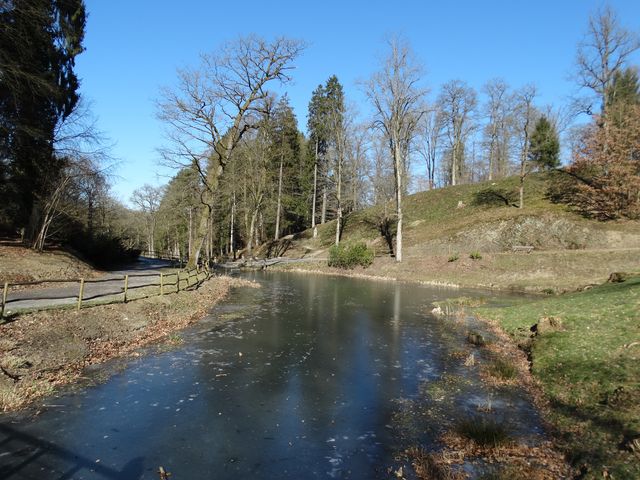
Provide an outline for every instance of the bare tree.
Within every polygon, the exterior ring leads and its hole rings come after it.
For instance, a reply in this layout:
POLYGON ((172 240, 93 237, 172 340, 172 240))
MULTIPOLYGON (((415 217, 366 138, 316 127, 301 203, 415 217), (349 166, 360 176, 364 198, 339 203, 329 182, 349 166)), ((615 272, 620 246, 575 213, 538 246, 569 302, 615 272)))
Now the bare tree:
POLYGON ((516 104, 517 123, 520 136, 519 175, 520 180, 519 185, 519 208, 524 208, 524 185, 526 176, 531 172, 531 164, 529 161, 529 155, 530 137, 538 112, 533 103, 537 93, 535 85, 530 84, 516 92, 517 106, 516 104))
POLYGON ((477 105, 477 96, 475 90, 460 80, 452 80, 442 86, 438 101, 443 117, 445 131, 448 142, 450 159, 449 180, 451 185, 457 185, 462 179, 465 171, 464 160, 464 150, 467 137, 475 127, 473 120, 473 114, 477 105))
MULTIPOLYGON (((370 147, 370 133, 368 125, 350 123, 348 132, 347 151, 347 183, 349 187, 350 195, 348 208, 353 211, 361 208, 366 203, 367 186, 366 182, 367 178, 367 157, 370 147)), ((348 107, 347 113, 353 116, 353 109, 348 107)))
POLYGON ((131 197, 131 202, 137 206, 143 213, 145 217, 147 238, 147 248, 149 256, 154 256, 155 252, 155 234, 160 204, 164 191, 164 187, 154 187, 148 184, 146 184, 134 191, 131 197))
POLYGON ((601 114, 606 117, 606 108, 610 103, 608 97, 615 74, 623 68, 629 56, 640 48, 640 39, 637 34, 622 27, 615 12, 608 6, 590 17, 587 32, 583 41, 579 44, 576 59, 577 70, 576 75, 580 87, 590 89, 599 97, 601 105, 601 114))
POLYGON ((413 139, 423 112, 422 105, 425 90, 419 87, 422 74, 422 69, 414 58, 412 51, 407 43, 397 38, 391 38, 388 43, 390 51, 384 62, 380 71, 374 73, 366 85, 366 93, 374 107, 375 125, 386 137, 393 161, 394 174, 397 224, 395 257, 397 262, 402 262, 402 224, 403 220, 402 209, 403 178, 408 158, 409 146, 413 139))
POLYGON ((443 133, 443 119, 442 112, 438 104, 434 104, 427 109, 420 122, 419 135, 420 140, 417 149, 418 154, 422 157, 426 165, 426 176, 429 190, 435 188, 435 177, 440 143, 443 133))
POLYGON ((302 42, 281 37, 269 42, 256 36, 248 36, 223 45, 215 54, 202 55, 200 68, 178 70, 178 86, 174 89, 163 89, 159 108, 159 118, 167 124, 169 145, 160 152, 166 161, 180 167, 192 165, 201 175, 204 188, 200 198, 205 207, 196 235, 195 257, 188 260, 192 264, 197 262, 208 233, 213 206, 213 194, 226 167, 232 158, 232 154, 246 132, 257 127, 250 118, 259 118, 264 108, 264 100, 268 98, 267 84, 274 81, 285 82, 290 80, 289 73, 293 67, 292 63, 305 48, 302 42))
POLYGON ((484 133, 488 160, 488 180, 492 180, 495 176, 506 176, 508 169, 508 148, 504 148, 510 143, 507 138, 509 134, 509 121, 511 114, 511 96, 509 92, 509 86, 501 79, 492 79, 484 85, 483 90, 487 97, 487 102, 484 109, 487 122, 484 133))

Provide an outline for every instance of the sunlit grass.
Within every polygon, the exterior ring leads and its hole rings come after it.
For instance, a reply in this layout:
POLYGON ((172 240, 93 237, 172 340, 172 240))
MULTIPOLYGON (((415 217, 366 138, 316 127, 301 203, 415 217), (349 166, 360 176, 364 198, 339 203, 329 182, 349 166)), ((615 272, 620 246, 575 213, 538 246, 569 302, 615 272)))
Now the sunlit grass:
POLYGON ((640 464, 631 452, 627 452, 620 446, 628 436, 640 435, 640 342, 640 314, 640 277, 635 277, 623 283, 607 284, 582 292, 553 297, 501 309, 481 308, 477 310, 480 316, 497 320, 506 331, 518 338, 528 333, 531 326, 544 317, 556 317, 562 320, 562 330, 543 333, 536 337, 531 348, 532 372, 539 379, 550 402, 552 419, 559 429, 562 440, 574 464, 587 464, 591 470, 587 478, 600 478, 605 467, 616 478, 640 478, 640 464), (623 405, 606 401, 619 389, 630 393, 623 405))

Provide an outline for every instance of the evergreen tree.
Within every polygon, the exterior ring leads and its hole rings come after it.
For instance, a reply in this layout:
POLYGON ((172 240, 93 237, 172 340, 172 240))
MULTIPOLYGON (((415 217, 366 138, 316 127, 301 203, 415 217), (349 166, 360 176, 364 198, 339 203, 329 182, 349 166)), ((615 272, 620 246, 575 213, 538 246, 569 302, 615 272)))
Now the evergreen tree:
POLYGON ((531 136, 530 140, 528 156, 530 161, 541 169, 551 169, 559 166, 559 150, 560 148, 558 135, 554 126, 548 120, 545 116, 541 116, 535 126, 534 131, 531 136))
POLYGON ((85 25, 85 8, 82 0, 15 0, 0 2, 0 142, 1 156, 6 162, 0 175, 3 180, 3 197, 13 199, 13 207, 8 220, 16 226, 25 226, 30 220, 33 224, 37 208, 37 200, 47 193, 64 164, 64 160, 54 155, 55 129, 74 111, 79 99, 79 82, 74 70, 75 58, 83 49, 82 44, 85 25))
POLYGON ((276 212, 276 227, 275 237, 279 238, 281 232, 302 230, 306 227, 305 223, 308 218, 308 204, 307 199, 310 188, 310 166, 305 162, 302 154, 301 135, 298 129, 296 117, 289 103, 289 98, 285 94, 277 104, 270 120, 271 155, 272 159, 273 184, 275 188, 276 212))
POLYGON ((619 126, 623 125, 630 114, 632 114, 633 107, 640 104, 640 85, 637 68, 628 68, 624 70, 616 72, 608 93, 607 115, 610 120, 619 126))
POLYGON ((324 223, 325 218, 326 188, 323 173, 326 169, 323 164, 326 157, 328 142, 328 137, 325 122, 326 99, 324 86, 319 84, 312 94, 308 109, 308 116, 307 127, 310 138, 308 144, 308 155, 313 161, 313 171, 311 205, 311 223, 314 239, 317 235, 317 216, 318 202, 320 195, 323 198, 321 223, 324 223), (324 191, 324 195, 320 194, 324 191))

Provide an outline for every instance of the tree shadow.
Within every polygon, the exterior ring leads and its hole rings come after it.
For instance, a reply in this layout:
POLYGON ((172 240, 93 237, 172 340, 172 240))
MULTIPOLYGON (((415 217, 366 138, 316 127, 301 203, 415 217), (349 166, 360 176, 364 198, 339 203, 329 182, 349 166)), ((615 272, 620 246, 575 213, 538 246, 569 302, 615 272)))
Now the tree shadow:
POLYGON ((105 479, 122 480, 140 480, 144 472, 144 457, 136 457, 128 461, 120 471, 97 462, 93 459, 84 457, 75 452, 17 430, 5 425, 0 425, 0 444, 12 452, 8 455, 4 455, 0 467, 0 478, 9 480, 13 478, 41 478, 42 472, 47 471, 47 480, 65 480, 75 478, 82 472, 91 472, 105 479))
POLYGON ((271 258, 280 257, 284 255, 292 246, 292 242, 290 238, 282 238, 282 239, 271 241, 267 246, 266 254, 266 258, 271 258))
POLYGON ((396 234, 396 225, 393 218, 389 216, 382 216, 382 215, 375 218, 365 218, 362 222, 377 230, 384 240, 389 250, 389 255, 393 257, 394 255, 394 246, 393 241, 396 234))
POLYGON ((476 192, 473 196, 472 204, 478 206, 510 206, 517 207, 517 193, 506 189, 493 187, 489 187, 476 192))

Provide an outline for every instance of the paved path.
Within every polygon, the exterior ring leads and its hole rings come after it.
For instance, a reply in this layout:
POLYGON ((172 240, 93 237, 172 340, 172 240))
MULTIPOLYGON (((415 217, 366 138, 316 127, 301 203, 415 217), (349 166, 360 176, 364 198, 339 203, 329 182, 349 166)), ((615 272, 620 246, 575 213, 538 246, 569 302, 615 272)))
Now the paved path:
MULTIPOLYGON (((160 270, 171 266, 170 261, 150 259, 141 257, 136 263, 126 269, 110 271, 96 279, 86 280, 83 299, 86 301, 107 295, 122 295, 124 284, 124 276, 129 274, 129 288, 159 284, 159 276, 160 270)), ((7 298, 7 304, 5 308, 5 314, 24 309, 43 308, 51 306, 73 304, 77 302, 79 287, 79 282, 65 282, 52 287, 44 288, 37 288, 20 291, 9 292, 7 298)))

